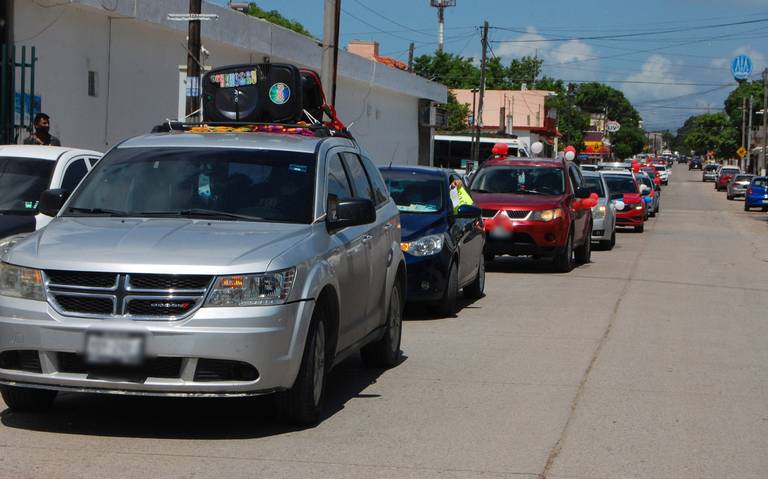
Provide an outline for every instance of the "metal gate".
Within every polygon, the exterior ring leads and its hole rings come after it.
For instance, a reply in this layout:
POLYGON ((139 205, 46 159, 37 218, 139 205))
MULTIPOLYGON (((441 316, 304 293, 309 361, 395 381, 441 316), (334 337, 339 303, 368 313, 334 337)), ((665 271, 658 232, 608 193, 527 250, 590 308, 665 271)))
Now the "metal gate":
POLYGON ((15 144, 19 142, 19 137, 25 137, 32 131, 34 115, 40 112, 39 100, 35 96, 35 65, 37 61, 35 46, 28 49, 26 46, 17 47, 14 45, 0 44, 0 144, 15 144))

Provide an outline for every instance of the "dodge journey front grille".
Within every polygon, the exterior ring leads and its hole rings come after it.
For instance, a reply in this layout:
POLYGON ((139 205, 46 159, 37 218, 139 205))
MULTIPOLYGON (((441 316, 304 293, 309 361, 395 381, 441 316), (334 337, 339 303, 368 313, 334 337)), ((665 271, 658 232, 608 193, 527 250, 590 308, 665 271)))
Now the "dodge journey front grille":
POLYGON ((56 271, 45 271, 46 286, 48 300, 52 307, 64 315, 103 318, 122 318, 138 320, 165 320, 180 319, 189 315, 201 306, 213 277, 204 275, 179 275, 131 274, 56 271))

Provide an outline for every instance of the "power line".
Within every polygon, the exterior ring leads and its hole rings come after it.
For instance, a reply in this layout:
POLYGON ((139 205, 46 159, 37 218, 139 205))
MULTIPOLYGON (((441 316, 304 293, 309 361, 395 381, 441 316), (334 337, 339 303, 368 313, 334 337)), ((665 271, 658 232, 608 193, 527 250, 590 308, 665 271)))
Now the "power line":
POLYGON ((398 22, 392 19, 369 7, 359 0, 354 0, 356 3, 365 9, 379 17, 399 27, 404 28, 408 31, 422 35, 433 36, 421 31, 416 30, 408 26, 398 22))
POLYGON ((341 11, 348 16, 374 29, 380 33, 388 35, 398 39, 410 42, 413 39, 408 38, 385 31, 370 23, 358 17, 353 14, 342 8, 341 11))

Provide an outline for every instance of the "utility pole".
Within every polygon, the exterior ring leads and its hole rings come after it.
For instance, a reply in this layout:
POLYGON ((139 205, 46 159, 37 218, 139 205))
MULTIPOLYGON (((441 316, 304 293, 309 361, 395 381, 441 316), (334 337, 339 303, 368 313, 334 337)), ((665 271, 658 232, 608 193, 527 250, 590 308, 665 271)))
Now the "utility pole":
POLYGON ((763 72, 763 87, 764 91, 763 100, 763 124, 762 128, 763 132, 762 161, 759 175, 765 175, 765 171, 767 163, 768 147, 768 67, 763 72))
POLYGON ((747 159, 745 165, 745 171, 753 172, 753 166, 751 163, 752 137, 752 128, 753 106, 753 98, 754 97, 750 96, 749 101, 749 106, 747 142, 747 159))
MULTIPOLYGON (((187 69, 186 102, 186 106, 185 110, 187 119, 194 119, 199 117, 201 88, 201 81, 200 77, 201 73, 200 60, 201 42, 200 38, 201 32, 201 21, 198 19, 190 19, 188 23, 187 69)), ((201 11, 201 0, 189 0, 189 12, 190 16, 200 15, 201 11)))
POLYGON ((408 72, 412 72, 413 70, 413 64, 415 45, 412 41, 409 46, 408 63, 408 72))
MULTIPOLYGON (((740 147, 744 147, 746 143, 746 97, 742 97, 742 123, 741 132, 742 134, 740 147)), ((739 160, 741 170, 745 170, 745 162, 742 157, 739 160)))
POLYGON ((324 12, 323 47, 322 56, 321 79, 324 90, 330 93, 330 103, 335 105, 336 89, 336 83, 338 59, 338 51, 339 29, 341 0, 325 0, 324 12))
POLYGON ((475 137, 473 143, 472 159, 475 166, 479 165, 480 145, 480 136, 482 123, 486 73, 487 54, 488 44, 488 33, 489 25, 486 20, 483 27, 482 42, 481 73, 480 80, 477 117, 475 123, 475 137))

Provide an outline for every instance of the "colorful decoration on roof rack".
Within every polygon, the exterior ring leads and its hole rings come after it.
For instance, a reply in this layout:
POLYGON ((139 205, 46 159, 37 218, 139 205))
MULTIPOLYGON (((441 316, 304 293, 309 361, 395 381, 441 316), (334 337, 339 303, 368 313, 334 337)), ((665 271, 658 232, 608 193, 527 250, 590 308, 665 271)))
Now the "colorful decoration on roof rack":
POLYGON ((300 126, 290 126, 275 124, 253 124, 251 125, 225 126, 207 125, 202 125, 190 127, 187 131, 194 133, 237 133, 260 132, 297 135, 306 136, 315 136, 315 131, 308 127, 300 126))
POLYGON ((242 71, 230 73, 222 73, 214 74, 209 77, 211 82, 219 85, 220 88, 228 88, 242 86, 256 85, 258 82, 259 71, 255 69, 247 71, 242 71))

